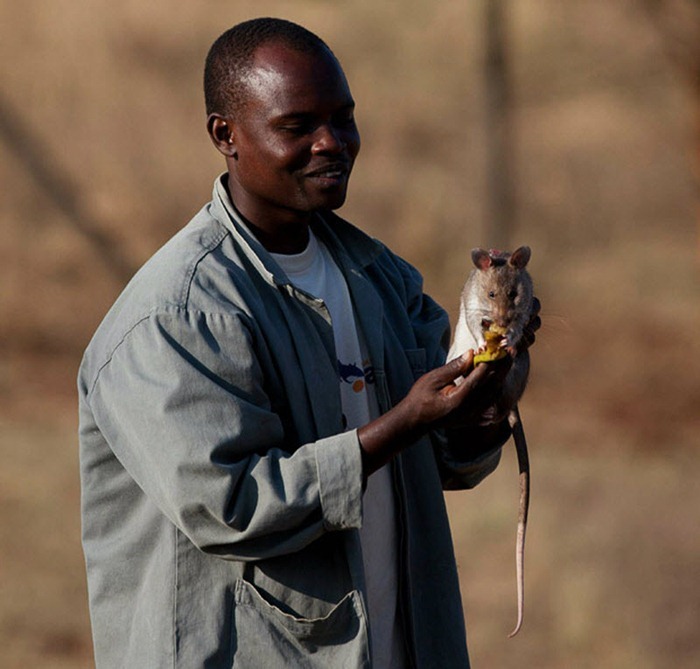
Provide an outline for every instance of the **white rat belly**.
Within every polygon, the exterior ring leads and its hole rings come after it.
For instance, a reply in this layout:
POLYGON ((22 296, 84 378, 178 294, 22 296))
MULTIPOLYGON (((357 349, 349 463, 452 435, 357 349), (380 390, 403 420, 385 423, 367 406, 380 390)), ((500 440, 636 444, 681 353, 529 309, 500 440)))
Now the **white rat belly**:
POLYGON ((484 344, 483 340, 479 342, 468 326, 463 301, 460 305, 459 317, 455 328, 454 337, 450 348, 447 357, 448 362, 460 356, 465 353, 470 349, 476 351, 484 344))

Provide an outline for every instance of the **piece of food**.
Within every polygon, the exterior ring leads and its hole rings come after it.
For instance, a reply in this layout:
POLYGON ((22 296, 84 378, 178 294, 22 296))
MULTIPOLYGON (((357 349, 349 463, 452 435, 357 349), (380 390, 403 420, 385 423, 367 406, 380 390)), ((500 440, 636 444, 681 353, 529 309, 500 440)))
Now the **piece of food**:
POLYGON ((494 361, 502 358, 507 355, 506 349, 502 346, 507 330, 504 328, 492 323, 484 333, 484 337, 486 341, 485 350, 475 354, 473 361, 474 366, 480 363, 494 361))

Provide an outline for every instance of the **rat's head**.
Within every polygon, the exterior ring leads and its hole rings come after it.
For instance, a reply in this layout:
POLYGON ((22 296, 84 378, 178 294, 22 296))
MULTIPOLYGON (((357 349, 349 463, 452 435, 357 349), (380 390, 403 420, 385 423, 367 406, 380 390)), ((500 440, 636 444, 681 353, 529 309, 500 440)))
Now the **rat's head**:
POLYGON ((488 326, 492 322, 507 329, 527 323, 532 305, 533 291, 531 278, 526 270, 531 254, 530 247, 523 246, 510 253, 493 250, 487 251, 480 248, 473 249, 471 255, 476 268, 475 277, 482 302, 488 306, 486 310, 490 317, 484 325, 488 326))

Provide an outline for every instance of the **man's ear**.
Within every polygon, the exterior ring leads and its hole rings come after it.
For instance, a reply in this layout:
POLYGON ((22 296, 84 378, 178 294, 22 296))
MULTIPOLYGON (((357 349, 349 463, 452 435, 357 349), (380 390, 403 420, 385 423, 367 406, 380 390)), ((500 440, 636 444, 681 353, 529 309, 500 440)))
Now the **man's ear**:
POLYGON ((212 113, 207 120, 207 130, 214 145, 224 156, 228 157, 237 158, 234 137, 233 127, 230 120, 216 113, 212 113))

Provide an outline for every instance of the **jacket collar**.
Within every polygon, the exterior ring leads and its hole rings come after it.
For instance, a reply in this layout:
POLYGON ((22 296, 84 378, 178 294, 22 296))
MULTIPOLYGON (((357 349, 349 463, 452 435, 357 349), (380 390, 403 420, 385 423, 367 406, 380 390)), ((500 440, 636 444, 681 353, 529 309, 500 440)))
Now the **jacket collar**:
MULTIPOLYGON (((223 173, 215 180, 211 206, 211 214, 224 225, 232 235, 247 258, 251 261, 258 271, 270 284, 281 286, 289 284, 289 279, 275 260, 251 232, 229 197, 226 187, 227 173, 223 173)), ((314 232, 330 249, 335 257, 365 267, 372 263, 383 250, 383 245, 346 221, 329 211, 318 212, 311 225, 314 232)))

